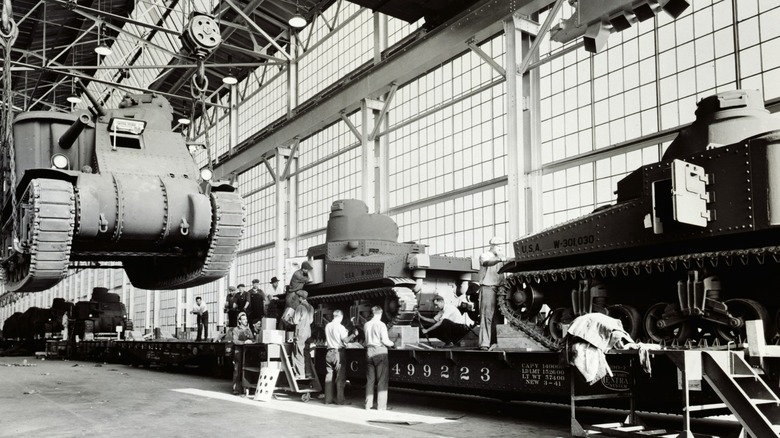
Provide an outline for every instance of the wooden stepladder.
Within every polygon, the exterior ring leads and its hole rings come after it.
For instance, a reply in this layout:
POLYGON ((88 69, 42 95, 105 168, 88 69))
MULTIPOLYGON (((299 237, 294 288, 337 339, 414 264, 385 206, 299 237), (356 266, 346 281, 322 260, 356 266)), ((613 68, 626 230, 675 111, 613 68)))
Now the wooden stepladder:
POLYGON ((311 378, 295 375, 291 356, 293 347, 291 343, 272 343, 267 345, 268 351, 267 359, 263 365, 261 372, 258 378, 257 391, 255 395, 255 400, 270 400, 274 390, 281 390, 301 394, 301 400, 305 402, 311 399, 311 394, 322 392, 322 386, 312 364, 311 368, 311 378))

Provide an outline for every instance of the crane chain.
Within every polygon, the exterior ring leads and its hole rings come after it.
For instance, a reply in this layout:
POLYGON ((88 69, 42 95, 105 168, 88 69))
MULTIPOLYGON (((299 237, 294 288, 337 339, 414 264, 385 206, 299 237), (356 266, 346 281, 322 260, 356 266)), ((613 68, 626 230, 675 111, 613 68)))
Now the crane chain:
POLYGON ((213 171, 213 163, 211 153, 211 145, 205 117, 207 109, 206 104, 206 92, 208 89, 209 80, 205 73, 204 57, 200 56, 197 61, 198 65, 198 70, 196 74, 192 76, 192 81, 191 94, 193 98, 192 109, 190 116, 190 123, 191 129, 188 133, 188 139, 193 140, 196 132, 194 120, 196 110, 200 109, 199 125, 197 131, 201 133, 204 137, 205 148, 207 153, 208 170, 213 171))

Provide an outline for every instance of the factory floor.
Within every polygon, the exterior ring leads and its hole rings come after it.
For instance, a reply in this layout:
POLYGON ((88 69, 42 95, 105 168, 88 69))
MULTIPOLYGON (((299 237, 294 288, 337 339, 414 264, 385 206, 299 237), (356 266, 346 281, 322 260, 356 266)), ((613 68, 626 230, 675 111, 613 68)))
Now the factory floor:
POLYGON ((347 397, 352 406, 326 406, 320 398, 303 403, 297 395, 283 396, 268 402, 260 402, 241 396, 232 396, 230 380, 202 376, 195 372, 170 372, 163 369, 146 369, 120 365, 89 362, 36 359, 32 357, 0 357, 0 437, 73 437, 88 436, 135 437, 291 437, 351 436, 434 437, 569 437, 569 407, 554 407, 494 401, 485 399, 391 389, 389 399, 390 411, 365 411, 362 407, 363 387, 347 387, 347 397))

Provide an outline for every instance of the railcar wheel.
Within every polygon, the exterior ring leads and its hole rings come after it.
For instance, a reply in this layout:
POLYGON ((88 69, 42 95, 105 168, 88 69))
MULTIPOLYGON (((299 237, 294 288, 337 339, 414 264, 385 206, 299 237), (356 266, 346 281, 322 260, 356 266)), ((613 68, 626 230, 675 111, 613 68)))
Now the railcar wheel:
POLYGON ((690 322, 686 321, 676 325, 662 328, 658 326, 658 322, 663 319, 663 315, 669 311, 673 310, 674 305, 665 303, 656 303, 648 309, 644 317, 643 323, 645 331, 648 337, 655 342, 663 342, 668 343, 675 340, 682 342, 692 336, 694 332, 694 327, 690 322))
POLYGON ((765 335, 769 333, 768 329, 769 321, 769 314, 766 308, 761 304, 756 301, 748 299, 731 299, 725 301, 729 314, 733 317, 742 319, 743 323, 742 327, 733 327, 722 325, 718 325, 715 329, 719 338, 727 342, 736 341, 746 342, 746 328, 744 322, 751 320, 760 320, 763 322, 765 335))
POLYGON ((575 319, 574 311, 570 308, 558 308, 551 313, 549 319, 547 328, 551 337, 556 340, 562 340, 566 333, 567 326, 575 319))
POLYGON ((625 331, 630 335, 633 340, 636 340, 640 332, 641 321, 641 316, 637 309, 630 305, 618 304, 607 306, 607 315, 613 318, 620 320, 625 331))

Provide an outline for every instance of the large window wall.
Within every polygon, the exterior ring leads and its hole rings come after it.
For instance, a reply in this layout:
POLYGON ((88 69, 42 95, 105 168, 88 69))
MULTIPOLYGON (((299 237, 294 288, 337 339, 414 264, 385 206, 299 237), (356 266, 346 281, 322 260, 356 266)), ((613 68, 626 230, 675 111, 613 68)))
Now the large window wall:
MULTIPOLYGON (((614 202, 617 181, 637 167, 659 160, 667 144, 644 139, 660 131, 673 130, 692 121, 697 100, 713 93, 740 87, 763 89, 765 100, 780 99, 780 29, 774 25, 780 18, 780 2, 722 0, 693 2, 677 21, 663 15, 611 36, 605 49, 593 56, 580 48, 539 67, 539 143, 523 146, 539 149, 540 164, 530 172, 541 172, 541 193, 526 192, 540 200, 541 209, 542 227, 551 226, 588 213, 598 206, 614 202)), ((386 154, 375 157, 387 172, 386 211, 400 226, 400 240, 427 244, 429 253, 464 256, 482 253, 490 236, 509 236, 509 221, 514 213, 508 210, 506 83, 503 77, 474 51, 467 51, 399 87, 389 105, 387 128, 380 135, 386 154)), ((324 230, 332 201, 341 198, 359 198, 363 179, 360 141, 343 120, 300 140, 288 182, 283 180, 286 203, 295 213, 277 222, 276 185, 262 162, 238 176, 238 185, 247 205, 247 228, 230 278, 179 294, 187 307, 194 294, 203 295, 215 322, 226 285, 277 276, 276 225, 283 223, 287 258, 304 256, 309 247, 324 242, 324 230)), ((317 23, 312 36, 298 64, 300 99, 301 103, 343 79, 349 72, 373 59, 374 17, 346 2, 333 32, 317 23)), ((287 115, 287 76, 273 69, 259 70, 249 81, 238 85, 241 97, 239 139, 245 139, 287 115)), ((132 317, 141 328, 147 319, 167 328, 182 322, 176 311, 177 292, 149 293, 123 286, 133 297, 132 317)), ((211 134, 219 154, 227 150, 228 120, 219 110, 211 134)), ((73 299, 92 282, 82 272, 53 292, 73 299)), ((506 39, 500 34, 479 47, 499 65, 504 65, 506 39)), ((390 45, 402 40, 420 26, 388 19, 388 38, 390 45)), ((543 36, 540 53, 541 58, 568 48, 543 36)), ((362 129, 360 112, 346 115, 358 132, 362 129)), ((16 308, 45 299, 30 295, 17 302, 16 308)), ((571 16, 572 8, 565 3, 559 18, 571 16)))
MULTIPOLYGON (((676 21, 664 13, 610 37, 607 47, 595 56, 579 49, 540 67, 541 109, 542 201, 543 226, 547 227, 590 212, 595 207, 614 202, 617 181, 639 166, 658 161, 669 142, 645 146, 642 138, 660 131, 675 129, 694 121, 697 100, 715 93, 738 88, 762 90, 767 101, 780 97, 780 89, 777 85, 780 63, 780 30, 772 25, 780 16, 780 2, 722 0, 694 2, 676 21)), ((567 47, 545 39, 541 48, 541 56, 555 53, 567 47)), ((565 5, 560 15, 567 18, 573 11, 565 5)))

